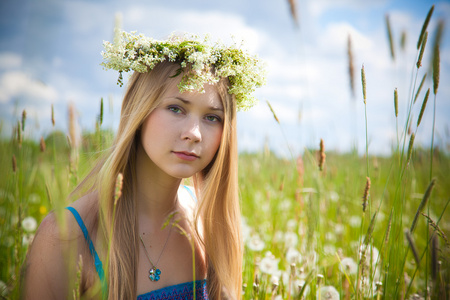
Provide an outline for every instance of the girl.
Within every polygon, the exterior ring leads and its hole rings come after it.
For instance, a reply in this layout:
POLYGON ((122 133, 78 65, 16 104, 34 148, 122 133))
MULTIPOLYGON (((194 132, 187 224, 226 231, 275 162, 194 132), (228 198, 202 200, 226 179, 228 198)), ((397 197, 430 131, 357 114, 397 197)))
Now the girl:
POLYGON ((257 59, 234 47, 228 48, 217 44, 213 46, 193 38, 172 38, 166 41, 157 41, 123 31, 113 44, 105 43, 104 66, 120 71, 119 83, 122 83, 122 72, 133 70, 123 102, 120 123, 115 141, 109 154, 96 165, 75 191, 85 191, 84 195, 67 207, 62 227, 53 212, 43 220, 27 257, 24 292, 25 298, 48 299, 62 299, 70 297, 76 288, 75 281, 79 278, 79 292, 86 298, 131 299, 191 299, 195 290, 196 299, 239 299, 241 291, 242 254, 237 173, 236 109, 249 107, 252 103, 251 92, 263 83, 261 67, 257 59), (192 178, 193 188, 182 185, 182 178, 192 178), (123 185, 117 183, 123 177, 123 185))

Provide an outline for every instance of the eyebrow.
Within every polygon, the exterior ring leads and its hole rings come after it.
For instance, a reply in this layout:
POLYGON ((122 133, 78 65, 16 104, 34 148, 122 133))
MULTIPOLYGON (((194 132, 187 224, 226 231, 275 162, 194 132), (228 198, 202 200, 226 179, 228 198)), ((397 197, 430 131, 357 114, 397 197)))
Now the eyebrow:
MULTIPOLYGON (((224 112, 223 108, 215 106, 208 106, 208 109, 215 111, 217 111, 224 112)), ((179 100, 188 105, 192 104, 190 103, 192 102, 181 97, 177 97, 179 96, 175 97, 174 98, 178 100, 179 100)))

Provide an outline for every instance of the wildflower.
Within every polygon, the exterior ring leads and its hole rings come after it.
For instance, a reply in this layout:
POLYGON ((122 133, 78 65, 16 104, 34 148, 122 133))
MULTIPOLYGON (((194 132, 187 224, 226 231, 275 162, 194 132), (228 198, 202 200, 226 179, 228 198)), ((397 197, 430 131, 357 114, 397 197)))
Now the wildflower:
POLYGON ((336 253, 336 249, 334 245, 330 244, 326 244, 328 245, 324 245, 323 251, 325 255, 334 255, 336 253))
POLYGON ((245 218, 242 217, 241 221, 241 225, 243 240, 246 241, 250 238, 250 236, 251 230, 252 230, 250 226, 248 226, 246 221, 245 218))
POLYGON ((321 299, 332 300, 339 300, 340 298, 339 293, 334 286, 324 286, 320 288, 320 291, 321 299))
POLYGON ((22 221, 22 226, 24 230, 28 232, 32 232, 36 230, 37 226, 37 222, 36 221, 33 217, 30 216, 25 218, 22 221))
POLYGON ((348 275, 352 275, 356 274, 357 270, 357 266, 358 267, 356 263, 352 258, 346 257, 342 259, 339 268, 341 272, 344 272, 348 275))
POLYGON ((339 199, 340 198, 338 193, 334 191, 330 191, 329 193, 329 197, 332 202, 337 202, 339 199))
POLYGON ((47 210, 46 206, 42 205, 39 207, 39 211, 41 215, 43 215, 47 214, 48 210, 47 210))
POLYGON ((349 219, 349 223, 351 227, 355 228, 359 226, 360 226, 361 220, 362 219, 358 216, 351 216, 349 219))
POLYGON ((265 256, 261 261, 259 266, 262 273, 269 274, 273 274, 278 272, 278 267, 279 259, 277 259, 272 255, 268 256, 265 256))
POLYGON ((290 264, 296 263, 300 263, 302 259, 302 257, 299 251, 298 251, 294 248, 288 248, 287 252, 286 253, 286 261, 290 264))
POLYGON ((32 242, 34 238, 34 234, 24 234, 22 240, 22 244, 26 246, 26 245, 30 245, 32 242))
POLYGON ((290 231, 294 231, 294 230, 296 227, 298 222, 296 220, 292 219, 290 219, 289 221, 288 219, 287 226, 287 230, 290 231))
POLYGON ((41 199, 39 195, 35 193, 31 193, 33 194, 30 194, 28 199, 29 203, 31 203, 36 204, 41 202, 41 199))
POLYGON ((284 236, 285 242, 286 247, 293 247, 297 246, 298 242, 298 235, 293 232, 287 231, 284 236))
POLYGON ((247 244, 248 248, 253 251, 257 251, 258 252, 264 249, 265 244, 264 243, 260 238, 258 234, 253 234, 249 240, 247 244))

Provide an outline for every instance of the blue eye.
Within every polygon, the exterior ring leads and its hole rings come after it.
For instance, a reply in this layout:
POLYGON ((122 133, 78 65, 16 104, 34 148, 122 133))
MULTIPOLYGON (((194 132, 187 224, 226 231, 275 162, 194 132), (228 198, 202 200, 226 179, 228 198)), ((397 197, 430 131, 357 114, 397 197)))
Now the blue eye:
POLYGON ((213 122, 220 122, 222 121, 218 116, 212 115, 208 115, 210 116, 206 116, 206 120, 213 122))
POLYGON ((175 106, 169 106, 168 109, 174 113, 178 114, 181 113, 182 113, 182 111, 179 107, 175 106))

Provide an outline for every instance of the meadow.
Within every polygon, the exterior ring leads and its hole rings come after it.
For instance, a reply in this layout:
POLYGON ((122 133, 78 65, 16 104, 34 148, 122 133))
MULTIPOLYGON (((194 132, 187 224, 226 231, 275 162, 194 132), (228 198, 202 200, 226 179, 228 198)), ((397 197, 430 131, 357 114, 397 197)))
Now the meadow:
MULTIPOLYGON (((439 82, 439 48, 435 45, 433 87, 426 92, 414 81, 408 108, 404 127, 397 129, 400 138, 389 156, 375 156, 366 151, 364 155, 359 155, 357 149, 348 153, 337 153, 326 150, 326 141, 317 141, 317 149, 307 149, 288 158, 279 157, 266 148, 254 153, 239 153, 239 182, 241 203, 244 261, 242 299, 448 299, 450 295, 450 246, 448 238, 450 231, 448 205, 450 201, 450 158, 446 150, 433 147, 434 132, 429 150, 414 146, 414 138, 421 121, 422 113, 414 120, 411 113, 414 106, 425 110, 429 97, 436 99, 439 82)), ((68 205, 68 195, 100 156, 105 153, 114 140, 114 132, 102 127, 103 105, 101 100, 96 131, 84 132, 80 140, 71 131, 67 133, 55 130, 38 141, 32 139, 34 129, 27 123, 25 110, 18 119, 12 136, 2 133, 0 143, 0 164, 3 168, 0 189, 0 299, 19 299, 21 270, 28 248, 41 221, 52 210, 58 212, 68 205)), ((392 115, 398 117, 398 100, 394 91, 392 115)), ((418 62, 421 58, 420 49, 426 45, 426 38, 418 44, 418 62)), ((75 120, 71 106, 68 120, 71 125, 75 120)), ((364 92, 365 74, 362 68, 361 77, 364 92)), ((416 80, 420 67, 418 63, 414 72, 416 80)), ((280 122, 273 110, 275 126, 280 122)), ((50 121, 55 125, 53 113, 50 121)))

